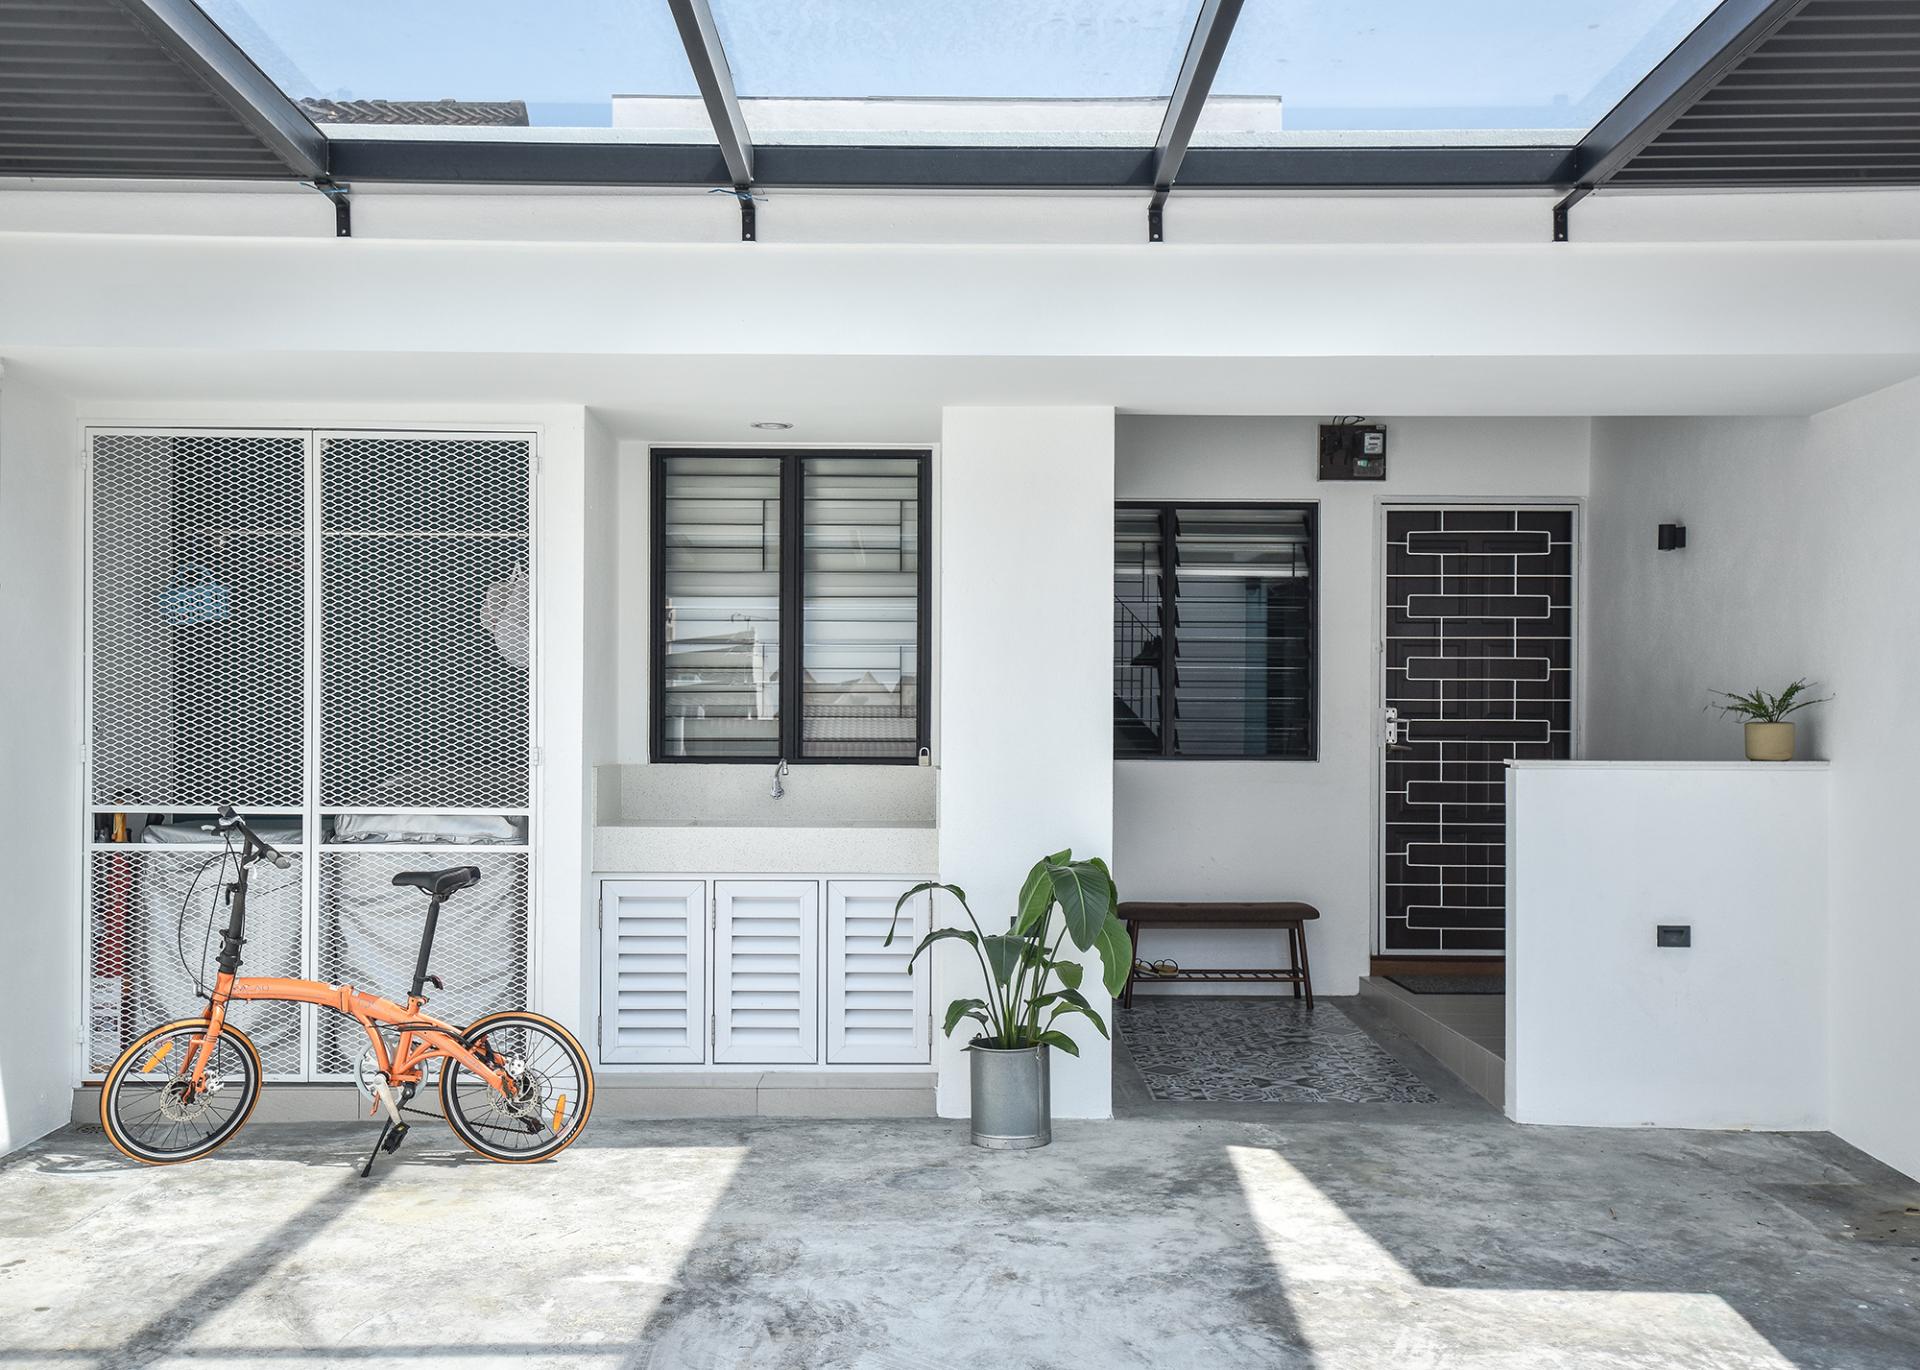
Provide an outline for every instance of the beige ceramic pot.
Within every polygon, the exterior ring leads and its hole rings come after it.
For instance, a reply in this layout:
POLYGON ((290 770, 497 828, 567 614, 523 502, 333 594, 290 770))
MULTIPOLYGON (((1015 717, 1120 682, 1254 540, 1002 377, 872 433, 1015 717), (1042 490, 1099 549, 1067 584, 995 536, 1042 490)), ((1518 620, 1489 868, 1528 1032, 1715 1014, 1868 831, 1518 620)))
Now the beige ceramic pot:
POLYGON ((1746 758, 1751 761, 1792 761, 1795 747, 1795 724, 1788 722, 1749 722, 1744 725, 1746 758))

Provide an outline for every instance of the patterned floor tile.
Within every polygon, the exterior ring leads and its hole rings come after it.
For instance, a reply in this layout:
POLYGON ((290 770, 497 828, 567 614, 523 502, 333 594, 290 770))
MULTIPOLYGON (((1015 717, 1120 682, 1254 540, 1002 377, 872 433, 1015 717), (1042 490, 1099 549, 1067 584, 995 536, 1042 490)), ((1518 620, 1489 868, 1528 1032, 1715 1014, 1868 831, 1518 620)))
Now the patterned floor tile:
POLYGON ((1338 1008, 1323 1001, 1311 1011, 1295 999, 1227 999, 1142 996, 1132 1009, 1118 1012, 1118 1028, 1154 1099, 1291 1103, 1438 1103, 1439 1097, 1338 1008))

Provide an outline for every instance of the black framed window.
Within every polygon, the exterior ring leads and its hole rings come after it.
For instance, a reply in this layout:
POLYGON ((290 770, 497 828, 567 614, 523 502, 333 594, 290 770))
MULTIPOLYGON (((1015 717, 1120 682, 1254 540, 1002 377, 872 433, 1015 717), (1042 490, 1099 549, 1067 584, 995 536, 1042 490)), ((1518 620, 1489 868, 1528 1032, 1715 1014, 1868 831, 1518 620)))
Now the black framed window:
POLYGON ((655 450, 652 466, 652 756, 657 761, 769 761, 912 764, 930 741, 924 671, 929 652, 928 454, 923 452, 655 450))
POLYGON ((1122 502, 1116 508, 1114 574, 1114 705, 1116 757, 1313 759, 1316 753, 1317 509, 1312 504, 1122 502))

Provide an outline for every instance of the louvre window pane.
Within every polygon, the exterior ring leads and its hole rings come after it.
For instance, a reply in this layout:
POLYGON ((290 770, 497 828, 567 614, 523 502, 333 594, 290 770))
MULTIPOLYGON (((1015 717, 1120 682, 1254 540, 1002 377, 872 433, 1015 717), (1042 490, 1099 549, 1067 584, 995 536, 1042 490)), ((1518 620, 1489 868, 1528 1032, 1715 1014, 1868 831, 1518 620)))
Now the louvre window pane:
POLYGON ((663 584, 661 736, 664 755, 671 757, 778 757, 780 748, 781 462, 771 457, 669 457, 660 462, 663 584))
POLYGON ((912 759, 919 747, 920 462, 916 459, 822 457, 803 460, 803 627, 801 749, 806 758, 843 760, 912 759))
POLYGON ((1114 582, 1115 602, 1114 714, 1116 756, 1157 756, 1162 752, 1161 651, 1162 604, 1161 521, 1159 510, 1120 509, 1116 515, 1114 582))
POLYGON ((1312 510, 1298 506, 1138 506, 1120 509, 1116 521, 1115 596, 1115 749, 1118 757, 1309 758, 1313 753, 1314 556, 1312 510), (1171 618, 1171 643, 1161 642, 1161 625, 1171 618), (1171 594, 1171 615, 1162 600, 1171 594))

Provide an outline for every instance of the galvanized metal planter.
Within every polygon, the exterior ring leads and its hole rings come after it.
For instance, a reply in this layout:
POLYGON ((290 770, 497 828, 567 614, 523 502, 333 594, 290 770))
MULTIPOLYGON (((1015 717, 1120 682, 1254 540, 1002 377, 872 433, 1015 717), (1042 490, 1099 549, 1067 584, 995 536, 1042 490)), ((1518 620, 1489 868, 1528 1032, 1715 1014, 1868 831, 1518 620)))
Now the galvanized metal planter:
POLYGON ((977 1041, 969 1045, 972 1110, 972 1143, 987 1149, 1030 1149, 1051 1143, 1049 1048, 1043 1045, 1029 1048, 1007 1049, 984 1046, 977 1041))

